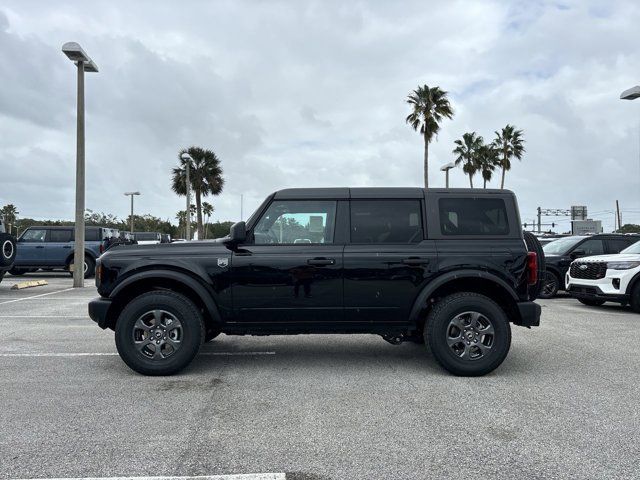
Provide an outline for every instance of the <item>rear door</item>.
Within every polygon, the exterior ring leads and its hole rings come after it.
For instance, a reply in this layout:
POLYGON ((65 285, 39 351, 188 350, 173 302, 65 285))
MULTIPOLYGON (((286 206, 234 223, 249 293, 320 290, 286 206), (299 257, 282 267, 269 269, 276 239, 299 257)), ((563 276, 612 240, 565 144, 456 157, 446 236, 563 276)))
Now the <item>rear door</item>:
POLYGON ((423 191, 419 189, 412 193, 405 191, 400 198, 378 199, 373 191, 368 195, 366 189, 352 189, 352 197, 350 201, 350 240, 345 248, 344 261, 345 320, 364 327, 388 324, 402 324, 408 322, 412 306, 419 292, 434 274, 437 257, 434 241, 426 239, 423 191))
POLYGON ((46 242, 45 241, 46 259, 46 265, 51 266, 65 266, 66 260, 72 252, 72 228, 67 229, 49 229, 46 242))
POLYGON ((309 330, 319 331, 343 320, 342 258, 344 246, 336 237, 337 200, 282 200, 274 199, 256 223, 247 243, 237 248, 233 254, 231 271, 233 284, 232 289, 234 314, 238 321, 246 323, 307 326, 309 330))
POLYGON ((607 253, 612 254, 616 254, 628 247, 639 240, 639 238, 634 236, 628 236, 630 237, 610 238, 606 239, 606 247, 607 253))

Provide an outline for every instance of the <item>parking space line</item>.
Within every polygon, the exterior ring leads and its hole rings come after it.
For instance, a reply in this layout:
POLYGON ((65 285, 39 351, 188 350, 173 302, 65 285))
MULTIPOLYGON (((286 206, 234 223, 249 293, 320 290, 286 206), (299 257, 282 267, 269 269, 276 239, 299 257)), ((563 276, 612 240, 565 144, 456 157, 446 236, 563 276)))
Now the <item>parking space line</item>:
POLYGON ((0 315, 0 318, 42 318, 65 319, 84 319, 88 318, 88 315, 77 316, 55 315, 0 315))
POLYGON ((72 287, 61 290, 59 290, 52 292, 45 293, 28 297, 21 298, 0 302, 0 305, 8 304, 11 303, 18 302, 31 299, 38 298, 63 292, 73 290, 73 287, 72 287))
POLYGON ((60 478, 22 479, 25 480, 286 480, 286 473, 256 473, 254 474, 242 474, 220 475, 198 476, 152 476, 136 477, 132 476, 122 477, 84 477, 60 478))
MULTIPOLYGON (((103 356, 118 356, 118 353, 114 352, 74 352, 76 353, 68 352, 51 352, 40 353, 34 352, 32 353, 0 353, 0 357, 80 357, 103 356)), ((200 352, 199 355, 208 356, 247 356, 270 355, 274 355, 277 353, 273 351, 268 351, 266 352, 200 352)))

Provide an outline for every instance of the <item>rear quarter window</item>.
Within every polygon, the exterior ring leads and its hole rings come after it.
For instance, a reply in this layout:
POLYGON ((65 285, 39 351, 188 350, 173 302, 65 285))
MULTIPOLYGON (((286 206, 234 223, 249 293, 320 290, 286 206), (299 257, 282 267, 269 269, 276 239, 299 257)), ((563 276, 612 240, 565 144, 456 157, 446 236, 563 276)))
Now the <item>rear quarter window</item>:
POLYGON ((441 198, 438 202, 441 234, 445 236, 496 236, 507 235, 511 232, 504 199, 498 198, 476 198, 470 197, 462 198, 441 198))

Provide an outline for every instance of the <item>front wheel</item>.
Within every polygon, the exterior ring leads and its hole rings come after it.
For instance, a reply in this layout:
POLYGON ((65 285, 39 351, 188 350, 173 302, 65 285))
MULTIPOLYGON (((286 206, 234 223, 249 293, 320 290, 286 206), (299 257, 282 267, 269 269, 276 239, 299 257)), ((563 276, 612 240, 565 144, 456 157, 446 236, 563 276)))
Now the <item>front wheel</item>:
POLYGON ((509 350, 511 341, 511 329, 506 315, 500 306, 486 296, 470 292, 462 292, 447 296, 435 305, 428 315, 425 327, 425 342, 439 364, 451 373, 461 376, 481 376, 493 371, 504 361, 509 350))
POLYGON ((183 369, 193 360, 205 338, 204 323, 199 309, 186 297, 178 293, 167 291, 153 291, 141 295, 132 300, 122 311, 117 321, 115 331, 116 347, 123 361, 133 370, 144 375, 171 375, 183 369))
POLYGON ((555 297, 560 286, 560 281, 558 277, 553 273, 549 271, 545 271, 544 277, 538 297, 544 299, 549 299, 555 297))
POLYGON ((594 299, 578 298, 578 301, 583 304, 589 306, 600 306, 604 304, 605 300, 594 299))
POLYGON ((633 311, 637 313, 640 313, 640 282, 636 282, 636 284, 633 289, 631 293, 630 304, 633 311))

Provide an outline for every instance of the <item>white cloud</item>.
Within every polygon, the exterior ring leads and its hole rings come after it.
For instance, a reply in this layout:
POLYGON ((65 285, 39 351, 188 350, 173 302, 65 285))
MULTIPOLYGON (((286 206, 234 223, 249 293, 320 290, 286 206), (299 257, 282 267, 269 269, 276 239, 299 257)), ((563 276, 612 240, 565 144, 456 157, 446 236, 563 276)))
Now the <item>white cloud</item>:
MULTIPOLYGON (((127 216, 128 204, 122 192, 133 189, 143 191, 136 204, 139 211, 172 218, 184 202, 169 190, 169 173, 179 149, 192 144, 214 149, 222 160, 227 182, 225 192, 213 201, 218 219, 238 219, 240 193, 245 194, 245 215, 273 190, 289 186, 374 185, 420 185, 422 140, 404 124, 406 95, 420 84, 439 85, 450 93, 456 116, 445 124, 431 148, 431 176, 436 186, 444 181, 438 166, 452 160, 453 140, 473 129, 486 138, 509 122, 524 130, 527 153, 507 176, 507 186, 518 193, 523 219, 533 218, 536 206, 566 208, 575 203, 588 205, 611 229, 614 200, 620 200, 623 209, 640 211, 639 103, 618 101, 620 91, 639 82, 637 48, 640 6, 634 1, 598 2, 402 2, 239 2, 24 2, 8 0, 0 8, 0 203, 15 203, 24 216, 72 218, 75 141, 75 80, 73 68, 59 50, 64 41, 79 41, 98 63, 101 73, 87 75, 87 208, 127 216)), ((461 171, 453 170, 452 185, 468 185, 461 171)), ((624 219, 640 223, 640 213, 628 212, 624 219)))

